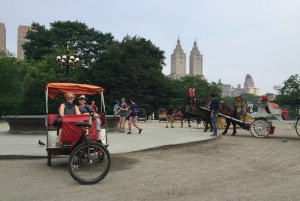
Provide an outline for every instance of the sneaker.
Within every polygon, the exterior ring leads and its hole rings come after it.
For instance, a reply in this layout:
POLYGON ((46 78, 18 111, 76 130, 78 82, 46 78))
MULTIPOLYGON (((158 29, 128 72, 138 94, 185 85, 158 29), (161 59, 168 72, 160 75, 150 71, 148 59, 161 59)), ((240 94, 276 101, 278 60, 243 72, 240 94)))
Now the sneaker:
POLYGON ((167 128, 168 128, 168 126, 164 127, 167 128))
POLYGON ((171 128, 176 128, 173 126, 171 126, 171 128))
POLYGON ((129 132, 126 134, 131 134, 131 132, 129 132))
POLYGON ((143 129, 139 129, 139 134, 141 134, 142 130, 143 129))

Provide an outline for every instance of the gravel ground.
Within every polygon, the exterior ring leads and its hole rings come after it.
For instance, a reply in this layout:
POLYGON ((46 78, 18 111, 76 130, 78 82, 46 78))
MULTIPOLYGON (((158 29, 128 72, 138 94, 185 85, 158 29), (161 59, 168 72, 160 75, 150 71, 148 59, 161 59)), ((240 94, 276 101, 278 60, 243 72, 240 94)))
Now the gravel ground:
POLYGON ((112 154, 112 167, 106 178, 97 184, 89 186, 80 185, 72 179, 67 170, 68 157, 64 157, 54 160, 51 168, 46 165, 46 159, 33 158, 25 159, 1 159, 0 168, 0 190, 0 200, 80 200, 103 199, 107 201, 114 200, 226 200, 299 200, 300 194, 300 149, 300 139, 294 130, 283 130, 281 125, 276 123, 275 134, 263 139, 254 138, 249 132, 238 128, 238 136, 221 136, 210 141, 185 144, 123 154, 112 154), (281 138, 285 138, 288 142, 282 142, 281 138))

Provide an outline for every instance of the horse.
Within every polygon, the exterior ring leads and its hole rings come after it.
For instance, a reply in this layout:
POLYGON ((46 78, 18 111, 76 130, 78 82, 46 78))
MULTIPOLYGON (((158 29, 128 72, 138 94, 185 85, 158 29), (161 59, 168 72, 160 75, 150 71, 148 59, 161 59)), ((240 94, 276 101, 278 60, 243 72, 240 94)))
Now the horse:
POLYGON ((208 132, 207 131, 210 127, 210 132, 213 132, 213 128, 210 116, 210 111, 207 109, 204 108, 208 108, 208 107, 210 103, 211 102, 204 99, 196 99, 196 104, 197 102, 196 108, 198 109, 201 116, 202 121, 204 122, 204 126, 205 126, 204 132, 208 132))
POLYGON ((198 106, 200 101, 200 99, 199 99, 194 98, 190 99, 190 106, 192 113, 192 115, 195 119, 197 123, 197 129, 200 129, 200 125, 202 120, 202 117, 201 112, 198 106))
POLYGON ((177 106, 177 110, 179 110, 180 111, 182 115, 181 122, 181 128, 183 127, 183 123, 184 119, 187 119, 188 121, 188 127, 191 127, 190 120, 192 116, 192 114, 190 110, 190 107, 187 105, 179 105, 177 106))
MULTIPOLYGON (((222 101, 221 100, 219 104, 219 108, 218 112, 226 115, 227 116, 237 119, 238 119, 238 116, 237 107, 233 105, 226 103, 222 101)), ((232 136, 235 136, 237 134, 236 129, 237 122, 231 119, 227 118, 226 119, 226 127, 222 134, 223 135, 227 134, 228 129, 230 126, 231 123, 233 126, 233 131, 232 136)))

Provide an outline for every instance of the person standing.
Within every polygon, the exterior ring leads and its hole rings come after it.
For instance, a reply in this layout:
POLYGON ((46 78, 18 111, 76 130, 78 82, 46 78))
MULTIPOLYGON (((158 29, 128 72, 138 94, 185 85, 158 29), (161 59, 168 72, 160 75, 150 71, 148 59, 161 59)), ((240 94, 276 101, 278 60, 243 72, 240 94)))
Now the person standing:
POLYGON ((213 127, 213 134, 210 136, 215 136, 219 135, 217 133, 217 121, 218 115, 219 103, 216 99, 215 96, 216 95, 212 93, 210 96, 212 99, 212 100, 210 104, 210 116, 213 127))
POLYGON ((114 110, 114 115, 117 115, 119 111, 119 100, 117 100, 115 101, 114 110))
POLYGON ((122 98, 121 100, 121 104, 119 110, 120 115, 119 126, 119 130, 120 128, 119 132, 124 133, 125 131, 125 122, 128 110, 128 107, 126 103, 125 102, 125 98, 122 98))
POLYGON ((98 109, 98 108, 96 104, 95 105, 95 101, 92 101, 91 104, 91 106, 96 113, 98 109))
POLYGON ((137 124, 136 122, 137 122, 138 107, 135 103, 134 99, 130 99, 131 105, 130 104, 129 118, 128 122, 129 132, 126 134, 132 134, 131 131, 131 125, 133 125, 139 130, 139 134, 141 134, 142 130, 137 124))
POLYGON ((168 128, 168 122, 172 123, 171 124, 171 128, 174 128, 173 123, 174 119, 173 121, 173 115, 172 117, 173 111, 172 104, 170 104, 169 107, 168 107, 165 109, 166 113, 166 127, 164 128, 168 128))

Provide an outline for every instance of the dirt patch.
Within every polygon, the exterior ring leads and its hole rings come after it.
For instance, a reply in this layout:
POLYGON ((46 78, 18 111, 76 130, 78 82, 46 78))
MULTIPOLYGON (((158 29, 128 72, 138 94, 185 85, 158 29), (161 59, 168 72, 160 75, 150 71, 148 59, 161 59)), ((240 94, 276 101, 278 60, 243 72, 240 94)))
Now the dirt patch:
POLYGON ((104 180, 93 186, 82 186, 75 182, 70 176, 67 169, 67 158, 61 158, 54 162, 52 167, 47 167, 45 159, 25 160, 1 160, 0 166, 1 180, 6 182, 0 184, 5 200, 17 200, 21 199, 40 200, 41 196, 55 200, 66 198, 70 200, 77 200, 81 198, 90 199, 96 199, 100 196, 106 200, 210 200, 299 200, 300 194, 300 162, 299 148, 300 144, 300 139, 294 131, 283 130, 278 127, 273 136, 262 139, 255 138, 248 132, 238 128, 238 136, 221 136, 215 140, 206 142, 198 142, 124 154, 112 154, 112 167, 108 175, 104 180), (17 193, 12 189, 23 189, 17 193), (288 142, 283 142, 280 138, 285 138, 288 142))

